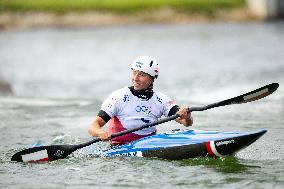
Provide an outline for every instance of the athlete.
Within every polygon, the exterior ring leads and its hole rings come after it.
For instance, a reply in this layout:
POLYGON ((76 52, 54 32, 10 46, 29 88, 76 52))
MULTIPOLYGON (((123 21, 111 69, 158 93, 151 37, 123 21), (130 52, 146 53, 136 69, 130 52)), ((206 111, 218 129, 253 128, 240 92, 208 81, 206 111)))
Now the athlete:
MULTIPOLYGON (((154 58, 146 56, 140 56, 135 59, 131 67, 131 78, 132 86, 119 89, 115 91, 104 101, 98 114, 92 123, 88 131, 93 136, 99 137, 103 140, 110 140, 111 135, 115 133, 141 126, 141 125, 157 121, 162 116, 170 116, 178 113, 181 116, 175 120, 185 126, 190 126, 194 123, 190 112, 188 112, 188 107, 180 107, 171 99, 161 92, 153 92, 153 84, 159 73, 159 66, 154 58), (109 126, 107 131, 101 128, 109 121, 109 126)), ((156 134, 156 127, 150 127, 128 134, 114 138, 111 141, 112 145, 118 145, 125 144, 144 137, 156 134)))

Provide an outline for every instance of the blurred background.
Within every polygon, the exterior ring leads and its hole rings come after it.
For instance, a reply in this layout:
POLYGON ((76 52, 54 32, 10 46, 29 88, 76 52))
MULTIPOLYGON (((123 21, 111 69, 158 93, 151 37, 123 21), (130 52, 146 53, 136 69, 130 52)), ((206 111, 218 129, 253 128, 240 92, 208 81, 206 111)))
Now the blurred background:
MULTIPOLYGON (((99 110, 102 102, 111 92, 121 87, 130 85, 130 65, 137 56, 144 55, 152 56, 159 62, 161 70, 159 78, 155 82, 154 89, 164 93, 176 100, 179 105, 197 106, 215 102, 239 95, 273 82, 277 82, 281 85, 276 92, 264 99, 247 104, 224 107, 194 114, 194 128, 227 131, 248 131, 263 128, 268 130, 267 134, 250 148, 238 154, 241 166, 248 164, 249 173, 240 172, 232 177, 220 171, 205 169, 206 173, 198 177, 195 173, 200 171, 198 166, 185 170, 178 167, 175 173, 185 176, 190 174, 190 179, 181 180, 183 186, 196 184, 196 180, 203 181, 199 188, 207 188, 209 180, 214 180, 211 186, 221 188, 237 188, 241 186, 248 188, 284 188, 283 168, 284 150, 283 146, 284 122, 284 41, 284 0, 117 0, 0 0, 0 94, 1 166, 0 173, 2 186, 6 188, 21 188, 24 182, 27 189, 43 185, 47 188, 59 188, 63 185, 71 187, 70 180, 69 165, 77 167, 74 172, 83 169, 89 174, 85 160, 80 162, 76 161, 58 166, 51 164, 49 168, 44 165, 24 167, 10 163, 10 156, 18 149, 33 144, 79 143, 90 139, 87 128, 99 110), (55 178, 54 173, 62 171, 69 174, 58 176, 63 179, 52 184, 55 178), (26 179, 19 180, 19 175, 33 175, 26 179), (44 169, 45 174, 36 174, 39 169, 44 169), (251 170, 251 167, 261 167, 261 170, 251 170), (34 174, 29 172, 30 168, 35 170, 34 174)), ((89 160, 94 167, 98 161, 107 168, 102 178, 80 172, 81 177, 75 177, 73 181, 80 188, 88 188, 90 182, 115 189, 125 179, 134 186, 141 187, 140 174, 129 178, 119 174, 113 175, 113 171, 108 164, 97 158, 89 160), (105 181, 102 185, 97 181, 101 179, 105 181), (114 180, 105 180, 112 176, 114 180)), ((167 172, 165 167, 173 167, 170 162, 150 163, 150 167, 162 165, 158 171, 153 173, 156 177, 149 176, 150 184, 143 180, 144 186, 160 187, 155 178, 161 178, 166 189, 181 185, 172 171, 167 172)), ((122 162, 113 166, 132 176, 133 171, 130 167, 134 162, 122 162)), ((173 122, 158 125, 158 132, 166 132, 181 126, 173 122)))
MULTIPOLYGON (((255 70, 264 67, 271 70, 275 65, 283 64, 280 56, 283 45, 277 46, 277 42, 282 40, 282 21, 284 9, 283 0, 182 0, 178 1, 172 0, 163 1, 157 0, 137 0, 133 1, 125 0, 110 1, 84 0, 24 0, 1 0, 0 5, 0 94, 29 97, 96 97, 103 96, 108 92, 121 85, 127 84, 129 63, 138 55, 147 54, 154 56, 164 65, 161 78, 165 78, 167 84, 159 83, 164 86, 175 79, 168 79, 175 76, 198 74, 199 78, 205 71, 222 69, 222 73, 226 74, 233 69, 241 69, 237 74, 243 74, 249 78, 246 67, 255 70), (197 69, 192 73, 180 73, 185 68, 178 64, 186 65, 190 70, 197 69), (120 70, 114 76, 113 71, 120 70), (274 49, 269 48, 270 44, 274 49)), ((234 82, 240 82, 234 77, 234 82)), ((215 72, 204 74, 207 76, 215 72)))

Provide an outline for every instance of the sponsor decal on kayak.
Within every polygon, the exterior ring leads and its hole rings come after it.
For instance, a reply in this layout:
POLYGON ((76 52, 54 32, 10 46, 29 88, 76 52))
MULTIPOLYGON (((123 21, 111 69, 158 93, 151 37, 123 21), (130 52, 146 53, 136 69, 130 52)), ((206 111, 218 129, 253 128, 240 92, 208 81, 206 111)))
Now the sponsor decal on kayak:
POLYGON ((209 141, 205 143, 207 151, 210 156, 217 156, 221 157, 223 155, 221 154, 220 154, 216 148, 217 147, 221 146, 222 145, 226 145, 230 144, 235 143, 235 140, 234 139, 228 140, 216 142, 216 145, 214 141, 209 141))
POLYGON ((132 156, 143 157, 143 155, 141 151, 136 151, 138 152, 129 152, 117 154, 111 155, 115 157, 124 156, 131 157, 132 156))
POLYGON ((216 145, 217 147, 221 145, 226 145, 231 144, 236 142, 232 139, 230 140, 217 142, 216 145))

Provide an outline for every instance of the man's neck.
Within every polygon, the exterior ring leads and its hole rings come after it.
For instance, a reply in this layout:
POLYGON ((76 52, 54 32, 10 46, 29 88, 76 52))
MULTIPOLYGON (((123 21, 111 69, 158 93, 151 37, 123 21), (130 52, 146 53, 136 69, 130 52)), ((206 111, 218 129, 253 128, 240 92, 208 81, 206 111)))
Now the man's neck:
POLYGON ((135 90, 133 86, 129 87, 129 88, 133 95, 138 97, 139 98, 146 100, 148 100, 152 97, 154 92, 153 91, 153 85, 150 85, 147 89, 141 90, 135 90))

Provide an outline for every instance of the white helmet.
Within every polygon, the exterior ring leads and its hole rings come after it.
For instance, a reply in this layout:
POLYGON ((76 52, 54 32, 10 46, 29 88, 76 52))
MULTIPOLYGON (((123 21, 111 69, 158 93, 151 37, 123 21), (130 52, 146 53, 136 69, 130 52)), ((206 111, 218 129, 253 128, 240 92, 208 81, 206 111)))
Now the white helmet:
POLYGON ((137 70, 144 72, 155 78, 157 78, 159 73, 159 66, 155 59, 151 57, 147 56, 140 56, 136 58, 132 64, 131 68, 137 70))

